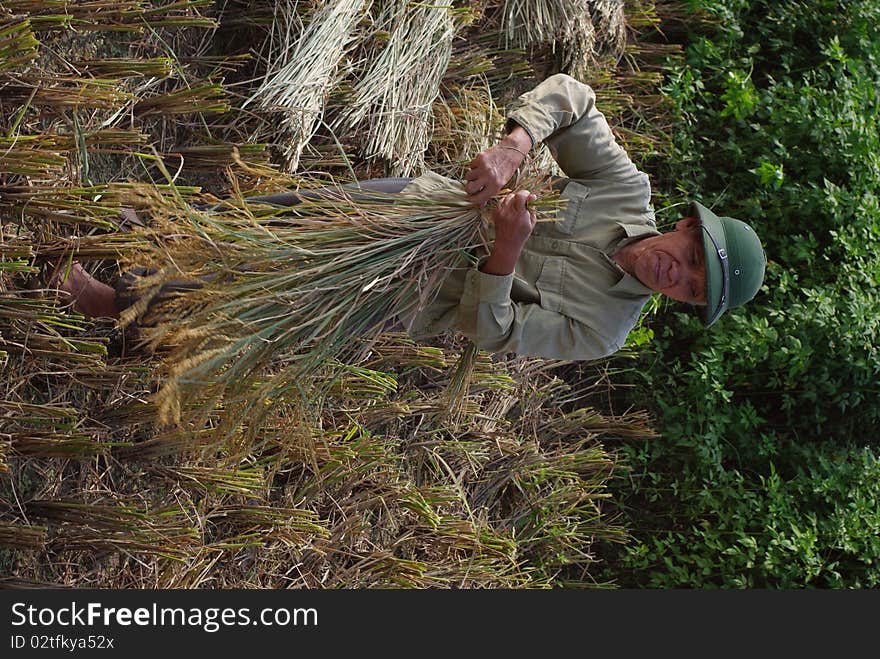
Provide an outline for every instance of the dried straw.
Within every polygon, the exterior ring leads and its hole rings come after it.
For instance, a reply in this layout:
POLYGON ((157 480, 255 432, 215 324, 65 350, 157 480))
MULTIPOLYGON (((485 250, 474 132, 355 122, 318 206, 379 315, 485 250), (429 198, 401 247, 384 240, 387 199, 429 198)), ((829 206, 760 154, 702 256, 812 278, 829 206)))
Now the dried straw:
POLYGON ((281 65, 269 71, 263 84, 243 103, 242 108, 251 106, 266 112, 280 112, 283 130, 286 134, 284 153, 286 171, 296 171, 303 148, 313 136, 323 114, 326 95, 336 83, 340 61, 355 37, 355 26, 368 0, 325 0, 302 33, 294 39, 288 32, 288 25, 294 23, 296 3, 285 2, 276 16, 276 28, 285 36, 277 52, 271 56, 281 65))
MULTIPOLYGON (((154 294, 160 283, 182 278, 207 283, 199 290, 154 305, 167 320, 141 331, 152 347, 176 345, 168 360, 167 378, 158 398, 163 421, 177 418, 182 400, 203 394, 250 401, 272 399, 294 392, 308 396, 318 393, 310 380, 318 371, 330 379, 317 389, 324 389, 345 364, 355 363, 392 317, 406 309, 422 308, 430 301, 449 269, 464 266, 463 253, 480 244, 482 212, 471 204, 460 184, 425 196, 365 194, 355 198, 344 192, 317 195, 286 211, 270 208, 189 214, 196 231, 183 236, 178 224, 174 241, 163 241, 157 260, 166 264, 164 271, 142 283, 154 294)), ((123 316, 123 322, 131 322, 151 303, 149 292, 123 316)), ((536 203, 539 214, 555 208, 556 200, 551 195, 536 203)), ((156 226, 160 237, 165 227, 156 226)))
POLYGON ((377 21, 379 31, 388 33, 387 42, 367 50, 364 59, 369 67, 355 86, 352 98, 333 126, 337 133, 364 133, 363 148, 368 159, 383 158, 389 162, 392 176, 407 176, 421 172, 432 126, 432 104, 439 94, 439 87, 449 63, 456 28, 450 8, 412 3, 405 0, 391 0, 385 6, 377 21))
POLYGON ((559 41, 564 41, 575 31, 585 31, 585 27, 579 27, 584 23, 590 24, 589 7, 592 0, 506 0, 502 12, 502 36, 505 47, 519 47, 524 48, 544 44, 554 44, 559 41))

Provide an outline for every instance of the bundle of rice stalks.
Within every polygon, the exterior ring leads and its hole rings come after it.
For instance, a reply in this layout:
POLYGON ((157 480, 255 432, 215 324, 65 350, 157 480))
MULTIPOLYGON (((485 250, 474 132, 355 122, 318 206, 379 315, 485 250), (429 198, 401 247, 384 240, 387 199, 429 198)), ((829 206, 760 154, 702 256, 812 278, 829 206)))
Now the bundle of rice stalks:
POLYGON ((225 169, 229 167, 236 167, 242 172, 257 177, 272 177, 277 176, 278 171, 269 164, 269 155, 266 144, 252 144, 242 143, 238 144, 224 143, 222 144, 205 144, 176 147, 166 154, 166 158, 181 158, 181 167, 196 170, 210 170, 225 169))
POLYGON ((624 0, 589 0, 593 24, 595 25, 597 49, 617 59, 622 55, 627 42, 627 27, 626 8, 624 0))
POLYGON ((26 509, 29 515, 44 518, 54 525, 54 533, 50 544, 54 551, 106 550, 142 554, 174 560, 185 560, 199 541, 199 531, 191 523, 186 511, 181 508, 147 509, 138 503, 121 500, 118 504, 88 504, 64 501, 41 500, 29 503, 26 509))
MULTIPOLYGON (((158 398, 163 421, 178 418, 181 401, 194 394, 260 402, 261 409, 286 394, 315 395, 312 378, 320 371, 326 379, 321 390, 341 372, 340 365, 357 363, 389 320, 402 311, 420 308, 428 303, 450 269, 465 266, 464 254, 480 243, 481 211, 473 207, 460 183, 425 196, 360 194, 355 198, 343 190, 317 194, 286 210, 267 207, 209 213, 190 212, 188 216, 197 232, 182 236, 180 221, 170 210, 163 214, 172 218, 168 224, 157 221, 158 257, 165 267, 159 274, 145 279, 142 286, 152 290, 123 314, 123 323, 132 321, 149 306, 158 286, 171 280, 199 282, 198 290, 165 299, 155 312, 166 319, 152 328, 142 328, 143 339, 153 346, 172 345, 166 377, 158 398), (167 231, 177 234, 171 241, 162 237, 167 231)), ((557 198, 547 195, 534 208, 543 215, 556 208, 557 198)))
POLYGON ((0 547, 7 547, 20 550, 39 550, 44 547, 46 540, 46 528, 39 526, 29 526, 10 524, 0 524, 0 547))
POLYGON ((5 8, 15 14, 29 15, 36 29, 66 29, 72 27, 79 31, 97 31, 140 32, 147 26, 154 28, 163 27, 217 27, 216 21, 199 15, 197 8, 213 5, 212 0, 179 0, 157 7, 151 7, 139 0, 89 0, 74 2, 67 0, 5 0, 3 4, 5 8))
POLYGON ((316 535, 328 535, 327 530, 313 511, 303 509, 253 505, 249 506, 235 506, 230 505, 218 507, 208 512, 205 519, 208 534, 215 545, 221 540, 225 548, 239 547, 248 544, 257 544, 270 540, 278 540, 287 544, 304 545, 316 535))
POLYGON ((586 79, 604 54, 615 60, 621 58, 626 42, 626 26, 624 0, 505 0, 498 19, 501 42, 507 47, 517 47, 527 50, 535 63, 552 55, 555 62, 550 68, 565 71, 578 78, 586 79))
POLYGON ((68 226, 79 225, 94 226, 106 229, 116 229, 119 216, 119 209, 109 205, 97 203, 87 196, 82 194, 81 190, 57 188, 44 189, 41 185, 32 187, 6 188, 0 204, 0 209, 10 217, 18 219, 29 219, 43 226, 49 221, 68 226))
MULTIPOLYGON (((0 434, 0 474, 9 473, 10 469, 7 461, 11 448, 11 443, 8 438, 8 435, 0 434)), ((5 354, 0 350, 0 363, 5 359, 5 354)))
POLYGON ((37 48, 39 43, 33 35, 29 19, 0 26, 0 73, 7 73, 14 70, 21 71, 21 67, 37 58, 37 48))
POLYGON ((367 50, 363 59, 369 66, 354 86, 353 95, 332 127, 336 133, 363 134, 363 151, 368 159, 382 158, 388 161, 392 176, 408 176, 422 171, 431 128, 431 105, 436 98, 450 58, 453 38, 456 32, 456 17, 461 24, 469 15, 461 11, 455 16, 450 8, 414 3, 407 0, 388 0, 377 20, 377 28, 387 39, 367 50))
POLYGON ((149 471, 173 484, 178 484, 189 489, 195 489, 201 492, 232 495, 257 496, 267 488, 266 476, 262 468, 253 468, 231 469, 218 466, 187 466, 181 465, 168 467, 150 466, 149 471))
POLYGON ((593 32, 589 14, 589 5, 593 0, 505 0, 502 12, 501 23, 503 40, 506 47, 518 47, 525 48, 545 44, 553 46, 558 42, 565 42, 577 31, 592 37, 593 32))
POLYGON ((447 85, 462 86, 476 79, 487 84, 495 95, 517 94, 516 87, 523 82, 535 78, 535 73, 523 49, 500 47, 498 37, 494 34, 474 33, 475 27, 469 31, 468 38, 455 42, 444 81, 447 85))
MULTIPOLYGON (((191 198, 200 192, 200 188, 184 186, 162 186, 131 183, 112 183, 104 185, 69 187, 34 182, 29 185, 12 185, 0 189, 0 210, 18 220, 32 220, 36 228, 51 229, 50 221, 70 226, 80 224, 89 225, 111 230, 118 229, 121 206, 140 207, 147 204, 158 195, 163 195, 191 198)), ((120 252, 142 243, 144 239, 133 234, 114 233, 77 237, 47 236, 39 245, 37 256, 48 259, 68 257, 74 252, 78 259, 117 258, 120 252)), ((34 254, 26 239, 9 239, 0 246, 0 255, 7 258, 34 254)), ((113 144, 114 133, 107 136, 108 143, 113 144)), ((96 140, 104 138, 100 132, 93 135, 96 140)), ((121 139, 128 133, 122 132, 121 139)))
MULTIPOLYGON (((284 164, 287 172, 296 171, 303 148, 314 134, 323 115, 326 96, 337 81, 340 62, 356 36, 355 28, 368 0, 324 0, 302 33, 297 35, 289 34, 290 26, 297 24, 296 3, 289 1, 281 5, 273 28, 281 35, 276 52, 272 53, 270 61, 280 63, 268 70, 263 84, 242 104, 243 108, 251 107, 280 116, 284 137, 284 164)), ((264 134, 267 130, 261 129, 257 134, 264 134)))
POLYGON ((131 442, 125 442, 103 441, 95 438, 95 429, 78 431, 60 426, 56 429, 43 431, 34 431, 13 433, 10 445, 14 455, 24 457, 60 458, 72 460, 87 460, 92 459, 96 456, 105 456, 110 454, 111 449, 132 445, 131 442))
POLYGON ((9 84, 3 88, 4 98, 26 105, 32 104, 41 106, 47 112, 51 110, 56 113, 62 109, 83 107, 88 108, 116 109, 132 99, 132 94, 119 89, 118 81, 93 78, 77 78, 46 75, 38 77, 17 77, 17 84, 9 84))
MULTIPOLYGON (((134 130, 100 129, 83 131, 81 135, 82 141, 89 149, 89 153, 132 153, 132 149, 148 143, 150 137, 142 132, 134 130)), ((65 136, 71 140, 71 136, 65 136)), ((73 144, 68 148, 74 148, 73 144)))
POLYGON ((62 176, 68 164, 67 158, 54 136, 46 135, 27 135, 12 137, 0 137, 0 175, 12 174, 33 177, 40 179, 51 179, 62 176))
POLYGON ((8 355, 22 359, 43 358, 59 362, 67 361, 98 365, 106 354, 106 341, 100 338, 82 339, 65 336, 68 330, 81 330, 86 327, 82 317, 70 316, 61 312, 54 302, 31 297, 24 297, 12 292, 1 292, 0 300, 0 349, 8 355))
POLYGON ((386 332, 378 338, 372 347, 370 360, 366 365, 372 368, 395 368, 405 372, 416 369, 442 372, 449 365, 443 350, 437 347, 416 344, 407 334, 392 332, 386 332))
POLYGON ((225 99, 225 92, 221 84, 204 83, 193 86, 188 86, 169 92, 139 99, 134 106, 134 114, 140 117, 154 115, 173 116, 171 115, 198 113, 206 114, 210 113, 221 114, 229 110, 229 104, 225 99))
POLYGON ((589 0, 582 1, 579 8, 580 14, 572 19, 569 26, 562 39, 561 58, 562 70, 579 79, 587 79, 596 63, 596 46, 597 34, 588 12, 589 0))

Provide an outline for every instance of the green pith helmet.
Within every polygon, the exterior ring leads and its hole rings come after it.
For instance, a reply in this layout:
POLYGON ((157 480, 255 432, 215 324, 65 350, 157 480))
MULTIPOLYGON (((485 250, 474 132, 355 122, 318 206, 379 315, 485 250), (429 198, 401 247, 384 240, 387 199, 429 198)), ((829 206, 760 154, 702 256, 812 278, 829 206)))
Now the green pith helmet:
POLYGON ((701 204, 694 202, 690 213, 701 220, 706 269, 707 304, 701 313, 705 326, 710 326, 729 308, 740 306, 753 298, 760 288, 763 282, 767 259, 759 238, 750 226, 737 219, 718 216, 701 204))

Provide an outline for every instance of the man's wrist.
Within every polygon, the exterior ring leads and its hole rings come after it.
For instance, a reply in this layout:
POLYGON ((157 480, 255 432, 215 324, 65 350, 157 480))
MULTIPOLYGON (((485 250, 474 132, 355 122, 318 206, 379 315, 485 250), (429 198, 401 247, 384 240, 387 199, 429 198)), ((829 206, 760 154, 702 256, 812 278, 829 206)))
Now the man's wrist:
POLYGON ((480 267, 480 271, 488 274, 500 276, 505 276, 513 273, 517 262, 525 244, 501 243, 496 242, 493 246, 490 254, 480 267))
POLYGON ((525 155, 533 148, 532 140, 528 133, 520 125, 515 125, 505 137, 501 141, 501 145, 510 148, 514 149, 525 155))

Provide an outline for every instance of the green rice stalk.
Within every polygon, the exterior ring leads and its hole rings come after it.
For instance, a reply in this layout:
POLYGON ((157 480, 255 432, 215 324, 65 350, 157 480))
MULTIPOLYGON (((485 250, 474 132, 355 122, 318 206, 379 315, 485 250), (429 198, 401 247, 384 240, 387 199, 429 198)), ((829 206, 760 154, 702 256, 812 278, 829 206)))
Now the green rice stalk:
POLYGON ((325 98, 329 90, 336 84, 340 63, 355 37, 355 27, 366 5, 366 0, 324 0, 303 32, 296 38, 289 34, 289 25, 295 20, 289 15, 296 10, 288 4, 276 17, 274 27, 283 37, 276 53, 272 53, 272 61, 279 63, 269 69, 262 85, 241 105, 269 113, 279 113, 285 137, 284 157, 286 172, 296 171, 303 148, 316 131, 324 111, 325 98))
POLYGON ((28 63, 36 59, 38 55, 37 49, 39 43, 32 33, 30 21, 26 19, 22 21, 0 26, 0 73, 6 73, 14 71, 19 71, 28 63))

